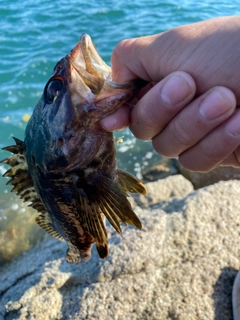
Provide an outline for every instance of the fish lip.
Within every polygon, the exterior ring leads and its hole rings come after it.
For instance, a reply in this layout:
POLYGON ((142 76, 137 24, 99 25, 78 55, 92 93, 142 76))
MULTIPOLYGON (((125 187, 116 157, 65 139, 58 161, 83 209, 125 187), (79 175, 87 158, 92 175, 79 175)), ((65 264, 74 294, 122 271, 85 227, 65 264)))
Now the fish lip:
POLYGON ((70 94, 72 106, 76 113, 82 112, 84 111, 88 118, 95 122, 114 112, 124 103, 134 96, 140 87, 135 80, 122 84, 112 81, 112 76, 111 67, 106 64, 100 56, 91 38, 88 34, 84 33, 79 41, 71 51, 71 52, 64 57, 67 70, 68 82, 67 84, 70 94))
POLYGON ((108 87, 108 89, 113 90, 119 89, 120 90, 129 90, 133 88, 133 84, 130 82, 122 84, 117 83, 112 81, 111 72, 111 67, 106 64, 100 56, 91 38, 87 33, 83 33, 80 40, 67 56, 68 60, 79 76, 83 81, 91 90, 94 94, 98 94, 100 92, 104 85, 108 87))
POLYGON ((89 58, 93 60, 96 64, 96 65, 94 64, 95 69, 97 65, 99 67, 101 66, 104 70, 101 69, 101 73, 106 73, 107 76, 110 72, 111 74, 111 69, 104 61, 99 54, 91 38, 88 34, 84 33, 83 33, 80 41, 82 50, 84 55, 85 61, 86 63, 89 58))
POLYGON ((80 78, 85 84, 94 94, 98 94, 101 90, 104 84, 104 83, 111 73, 111 69, 102 59, 98 53, 95 47, 91 38, 87 33, 83 33, 80 40, 77 44, 67 56, 67 58, 72 66, 75 70, 80 78))

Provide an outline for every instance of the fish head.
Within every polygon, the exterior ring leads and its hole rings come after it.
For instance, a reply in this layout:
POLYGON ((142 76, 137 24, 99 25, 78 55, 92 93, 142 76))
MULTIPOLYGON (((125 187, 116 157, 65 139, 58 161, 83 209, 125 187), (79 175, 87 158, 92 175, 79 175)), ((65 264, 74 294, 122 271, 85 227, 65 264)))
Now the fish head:
POLYGON ((28 161, 32 166, 37 167, 43 171, 58 171, 63 169, 69 171, 87 165, 94 157, 101 148, 113 136, 100 126, 99 120, 116 111, 123 103, 132 98, 141 87, 147 83, 136 80, 123 84, 118 84, 112 80, 111 69, 101 58, 96 49, 89 35, 83 34, 80 41, 77 44, 69 53, 56 64, 53 74, 45 86, 42 97, 35 108, 32 116, 27 126, 25 142, 28 161))

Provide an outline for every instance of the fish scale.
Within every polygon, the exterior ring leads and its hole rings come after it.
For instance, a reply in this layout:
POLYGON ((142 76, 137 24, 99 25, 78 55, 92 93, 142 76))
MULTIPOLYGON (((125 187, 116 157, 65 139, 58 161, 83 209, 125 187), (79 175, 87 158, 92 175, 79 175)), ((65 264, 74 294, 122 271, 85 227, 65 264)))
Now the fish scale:
POLYGON ((101 119, 114 112, 124 103, 133 98, 146 82, 139 79, 123 84, 112 81, 111 70, 100 57, 91 39, 87 34, 83 34, 78 44, 63 58, 56 64, 53 74, 48 81, 44 89, 42 97, 36 106, 26 128, 24 141, 14 138, 16 144, 3 149, 14 154, 1 161, 11 167, 3 176, 10 177, 8 183, 14 186, 12 190, 39 212, 36 222, 47 232, 59 240, 66 241, 68 246, 66 260, 70 263, 78 263, 82 261, 86 261, 90 258, 92 246, 95 242, 100 257, 104 258, 109 254, 107 230, 105 224, 106 218, 118 233, 122 234, 120 223, 129 224, 138 228, 142 227, 141 222, 133 210, 127 198, 130 192, 144 194, 146 190, 143 184, 135 177, 118 169, 116 163, 116 152, 113 134, 104 130, 99 123, 101 119))

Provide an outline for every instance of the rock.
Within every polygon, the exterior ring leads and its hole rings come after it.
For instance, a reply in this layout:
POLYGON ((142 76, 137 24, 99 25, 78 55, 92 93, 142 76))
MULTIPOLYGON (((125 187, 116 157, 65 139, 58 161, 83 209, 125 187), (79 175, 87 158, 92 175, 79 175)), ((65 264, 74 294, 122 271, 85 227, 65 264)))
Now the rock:
POLYGON ((147 195, 131 194, 132 199, 131 203, 134 208, 136 205, 141 207, 147 208, 156 204, 160 203, 160 202, 169 200, 173 197, 183 197, 187 195, 194 190, 193 186, 190 181, 186 179, 181 175, 172 175, 174 176, 169 176, 164 179, 162 179, 152 182, 145 183, 147 191, 147 195))
POLYGON ((147 211, 138 210, 144 226, 143 230, 139 230, 129 227, 124 230, 123 239, 111 230, 110 238, 110 256, 105 260, 100 260, 95 249, 89 262, 78 265, 67 264, 64 260, 66 245, 53 239, 41 243, 21 257, 10 264, 6 270, 0 274, 1 279, 0 286, 0 306, 5 306, 0 309, 0 317, 11 319, 28 319, 28 315, 31 315, 29 319, 69 319, 70 315, 74 319, 94 319, 98 317, 102 319, 115 319, 120 316, 126 319, 125 315, 144 311, 150 301, 155 279, 154 269, 160 259, 155 252, 160 252, 164 238, 165 232, 166 215, 160 210, 156 210, 149 221, 147 211), (142 302, 138 307, 139 297, 142 302), (153 236, 156 240, 153 244, 153 236), (148 237, 150 232, 152 236, 148 237))
POLYGON ((163 157, 157 162, 159 163, 155 163, 152 167, 147 169, 147 170, 142 172, 143 178, 143 179, 145 182, 154 181, 161 179, 163 179, 171 175, 174 175, 179 173, 178 168, 177 161, 176 159, 172 159, 163 157))
POLYGON ((7 192, 4 196, 0 197, 0 209, 1 207, 0 218, 1 223, 0 226, 0 270, 4 265, 4 264, 10 261, 35 245, 39 241, 44 238, 45 232, 35 223, 35 217, 37 216, 37 212, 26 204, 20 198, 15 195, 7 192))
POLYGON ((170 214, 167 223, 168 232, 164 243, 162 255, 163 263, 161 267, 161 275, 156 292, 160 297, 160 302, 156 299, 151 309, 153 314, 158 310, 164 309, 160 319, 178 319, 211 319, 232 320, 231 294, 233 282, 240 265, 239 227, 240 221, 239 209, 240 187, 240 181, 229 181, 216 184, 194 192, 184 199, 164 204, 161 208, 170 214))
MULTIPOLYGON (((240 222, 239 208, 240 188, 240 181, 230 181, 219 183, 190 193, 184 197, 176 197, 147 209, 135 208, 143 223, 143 230, 130 227, 123 228, 123 238, 121 238, 109 227, 110 256, 104 260, 99 259, 94 247, 92 258, 89 262, 76 265, 67 264, 64 259, 66 244, 49 238, 10 263, 0 274, 0 319, 55 319, 144 320, 176 319, 181 320, 211 319, 232 320, 231 301, 231 290, 236 271, 240 266, 239 226, 240 222)), ((171 181, 174 187, 178 184, 179 176, 171 181)))
POLYGON ((191 181, 195 189, 197 189, 216 183, 220 181, 236 180, 240 180, 240 172, 239 168, 229 167, 218 167, 214 169, 209 172, 205 173, 189 171, 183 167, 178 163, 178 168, 180 173, 186 178, 191 181))

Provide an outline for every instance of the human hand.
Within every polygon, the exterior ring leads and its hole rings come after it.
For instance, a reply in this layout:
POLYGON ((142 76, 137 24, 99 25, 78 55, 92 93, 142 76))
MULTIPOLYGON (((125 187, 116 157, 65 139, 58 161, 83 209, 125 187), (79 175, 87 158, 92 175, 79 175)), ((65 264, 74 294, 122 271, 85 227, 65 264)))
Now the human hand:
POLYGON ((112 115, 102 120, 102 125, 109 131, 118 130, 130 124, 130 128, 136 137, 145 140, 152 140, 154 149, 161 154, 168 157, 178 157, 182 165, 191 170, 200 171, 208 171, 219 165, 230 165, 240 167, 239 161, 240 157, 240 113, 236 110, 236 101, 240 102, 240 75, 237 68, 240 57, 238 41, 240 33, 240 17, 234 17, 215 19, 173 29, 163 34, 124 41, 117 46, 113 53, 112 61, 114 79, 119 82, 125 82, 138 77, 147 80, 155 85, 146 89, 132 110, 125 106, 112 115))

